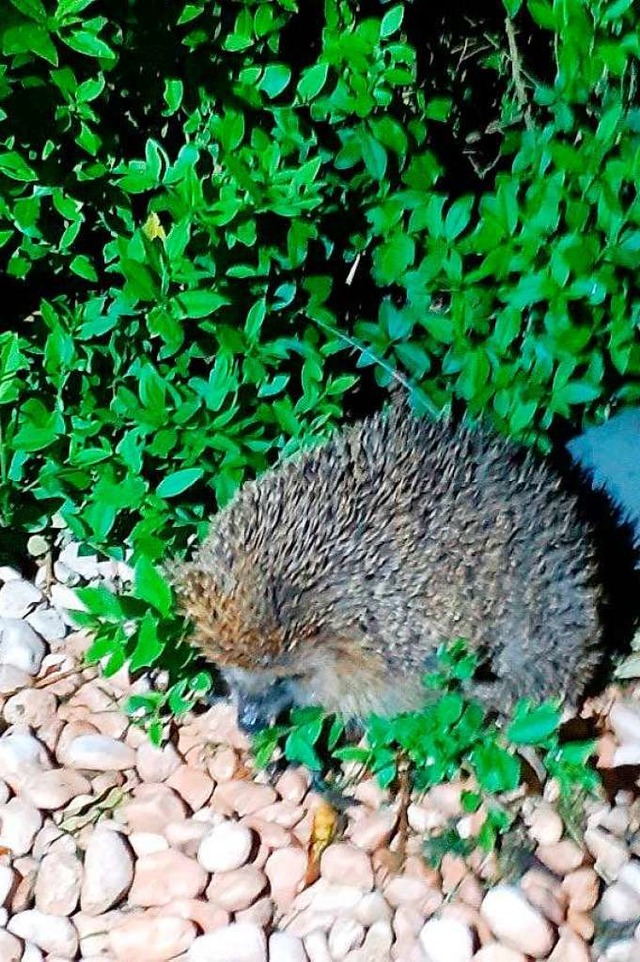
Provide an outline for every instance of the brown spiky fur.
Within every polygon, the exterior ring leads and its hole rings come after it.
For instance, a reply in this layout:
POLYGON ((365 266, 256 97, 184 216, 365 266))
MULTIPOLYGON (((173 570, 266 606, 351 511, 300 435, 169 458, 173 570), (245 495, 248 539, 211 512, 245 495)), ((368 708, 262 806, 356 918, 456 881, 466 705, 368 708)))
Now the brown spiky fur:
POLYGON ((259 696, 280 679, 290 679, 295 701, 358 716, 415 709, 425 697, 421 679, 440 643, 462 637, 484 658, 493 680, 480 682, 473 691, 501 709, 518 697, 560 695, 575 703, 594 669, 600 641, 600 591, 592 533, 575 500, 547 463, 484 431, 418 420, 399 408, 373 416, 246 485, 213 522, 211 532, 191 562, 178 566, 175 577, 184 610, 195 626, 194 641, 234 686, 259 696))

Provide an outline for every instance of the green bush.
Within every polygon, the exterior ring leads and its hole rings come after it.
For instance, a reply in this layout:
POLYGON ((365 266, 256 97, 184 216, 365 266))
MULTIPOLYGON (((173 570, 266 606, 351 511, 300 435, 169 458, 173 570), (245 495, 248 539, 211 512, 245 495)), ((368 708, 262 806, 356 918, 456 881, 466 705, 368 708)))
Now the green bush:
MULTIPOLYGON (((297 446, 325 435, 340 420, 357 384, 386 387, 395 376, 410 387, 415 405, 437 411, 460 401, 473 417, 483 413, 503 431, 544 447, 565 420, 593 416, 640 397, 639 287, 640 221, 640 118, 637 91, 640 16, 630 0, 504 0, 504 10, 460 19, 442 6, 371 0, 295 0, 167 3, 150 0, 9 0, 0 13, 0 288, 10 324, 0 339, 0 525, 45 533, 56 514, 77 539, 119 558, 132 549, 137 596, 115 602, 89 595, 86 622, 100 626, 95 654, 113 667, 133 655, 136 666, 155 665, 176 647, 177 630, 170 601, 148 608, 147 568, 205 533, 208 515, 227 501, 239 484, 297 446)), ((169 689, 178 704, 187 689, 169 689)))
MULTIPOLYGON (((287 760, 300 763, 317 772, 326 771, 335 761, 353 763, 374 774, 382 787, 398 787, 401 771, 411 787, 421 791, 457 777, 462 770, 474 787, 463 791, 462 802, 466 812, 475 812, 483 805, 487 816, 477 838, 463 840, 453 826, 442 839, 448 850, 470 852, 476 845, 491 851, 501 833, 512 824, 520 801, 512 808, 497 799, 518 788, 524 776, 518 750, 524 746, 537 753, 543 770, 557 780, 561 809, 571 825, 579 820, 584 799, 600 787, 598 773, 586 764, 595 751, 595 741, 562 741, 559 734, 561 711, 552 701, 535 706, 522 701, 517 705, 508 724, 498 727, 478 703, 464 695, 464 684, 475 672, 477 660, 461 640, 439 650, 439 672, 425 677, 426 687, 437 693, 427 697, 425 710, 390 718, 372 716, 364 722, 363 745, 344 744, 344 723, 338 716, 326 717, 320 708, 310 707, 292 711, 290 725, 276 725, 253 736, 257 764, 267 765, 278 747, 287 760)), ((347 786, 343 775, 336 785, 343 791, 347 786)), ((442 849, 436 842, 434 852, 442 849)))

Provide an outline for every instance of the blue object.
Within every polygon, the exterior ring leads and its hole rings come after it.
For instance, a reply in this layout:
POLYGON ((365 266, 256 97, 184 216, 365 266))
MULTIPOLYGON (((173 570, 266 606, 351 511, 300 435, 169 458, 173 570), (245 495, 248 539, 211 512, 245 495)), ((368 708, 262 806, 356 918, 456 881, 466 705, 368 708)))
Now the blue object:
POLYGON ((572 459, 591 480, 594 488, 603 489, 618 507, 624 520, 632 524, 636 544, 640 549, 640 408, 630 408, 622 411, 600 426, 590 428, 569 442, 567 448, 572 459))

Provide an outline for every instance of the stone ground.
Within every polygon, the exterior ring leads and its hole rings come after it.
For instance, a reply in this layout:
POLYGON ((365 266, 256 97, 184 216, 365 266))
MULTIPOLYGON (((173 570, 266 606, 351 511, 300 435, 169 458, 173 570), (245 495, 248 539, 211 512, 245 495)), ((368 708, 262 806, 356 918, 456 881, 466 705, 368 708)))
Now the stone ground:
POLYGON ((425 837, 454 821, 469 838, 478 830, 482 815, 465 816, 460 805, 461 783, 440 786, 410 801, 406 832, 398 804, 368 780, 353 789, 359 803, 349 808, 336 835, 333 810, 311 789, 305 771, 289 768, 271 784, 265 773, 254 773, 244 736, 236 728, 232 709, 222 703, 175 726, 168 745, 156 750, 118 707, 128 692, 149 686, 145 678, 132 685, 125 671, 107 680, 80 666, 88 638, 72 628, 65 610, 73 584, 116 575, 113 564, 80 557, 70 544, 53 567, 56 581, 45 593, 43 568, 33 585, 10 568, 0 571, 0 962, 166 962, 388 962, 529 962, 532 958, 560 962, 640 962, 640 688, 612 689, 585 708, 599 728, 599 758, 610 800, 591 803, 586 828, 574 839, 556 809, 557 788, 548 781, 540 798, 521 799, 523 816, 536 859, 515 881, 502 879, 495 858, 475 854, 466 862, 450 853, 436 872, 420 857, 425 837))

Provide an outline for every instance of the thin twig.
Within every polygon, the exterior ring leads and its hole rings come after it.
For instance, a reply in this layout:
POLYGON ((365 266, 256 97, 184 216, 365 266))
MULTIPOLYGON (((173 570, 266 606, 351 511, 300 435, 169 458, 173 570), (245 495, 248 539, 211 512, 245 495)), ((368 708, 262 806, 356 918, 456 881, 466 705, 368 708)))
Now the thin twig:
POLYGON ((526 90, 522 76, 520 56, 517 45, 515 31, 512 19, 508 16, 505 20, 505 28, 508 41, 512 72, 513 81, 517 99, 523 110, 525 125, 528 130, 532 130, 534 126, 526 90))

